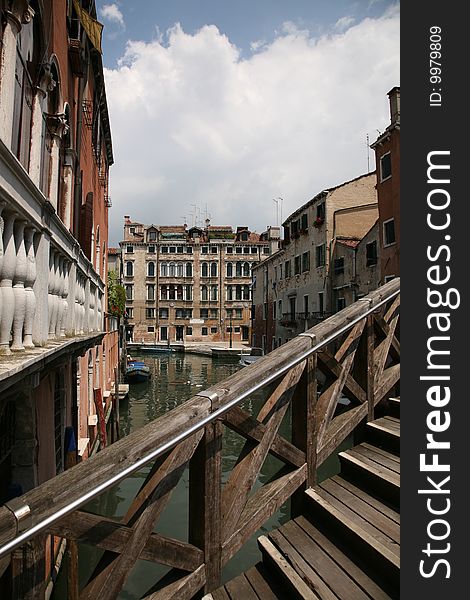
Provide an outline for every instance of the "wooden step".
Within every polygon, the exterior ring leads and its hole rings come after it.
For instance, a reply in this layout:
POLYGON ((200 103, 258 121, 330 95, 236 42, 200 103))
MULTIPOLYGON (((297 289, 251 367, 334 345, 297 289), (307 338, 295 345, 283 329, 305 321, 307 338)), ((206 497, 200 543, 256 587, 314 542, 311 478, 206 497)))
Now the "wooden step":
POLYGON ((268 537, 263 535, 258 538, 258 544, 263 556, 263 562, 277 578, 281 580, 284 585, 289 589, 289 598, 305 600, 320 600, 320 596, 314 592, 279 551, 268 537))
POLYGON ((400 451, 400 421, 396 417, 386 416, 377 419, 368 423, 366 427, 367 435, 367 439, 373 444, 390 451, 398 455, 400 451))
POLYGON ((290 592, 286 589, 279 585, 272 573, 267 570, 265 565, 260 562, 246 572, 231 580, 224 585, 212 592, 203 596, 202 600, 251 600, 255 599, 272 600, 282 600, 290 592))
POLYGON ((383 449, 381 454, 379 449, 374 451, 369 450, 367 446, 361 445, 338 454, 341 464, 341 473, 347 479, 382 501, 386 502, 390 506, 397 510, 399 509, 400 501, 400 483, 399 464, 392 461, 391 457, 383 454, 388 454, 383 449), (394 463, 396 466, 391 468, 394 463))
POLYGON ((400 397, 390 397, 389 399, 388 397, 387 407, 388 413, 392 416, 399 418, 400 416, 400 397))
POLYGON ((373 498, 367 502, 335 481, 329 480, 320 485, 305 491, 310 507, 310 521, 337 545, 339 550, 347 554, 372 578, 396 594, 399 587, 399 525, 386 515, 387 507, 379 511, 376 507, 378 501, 373 498))

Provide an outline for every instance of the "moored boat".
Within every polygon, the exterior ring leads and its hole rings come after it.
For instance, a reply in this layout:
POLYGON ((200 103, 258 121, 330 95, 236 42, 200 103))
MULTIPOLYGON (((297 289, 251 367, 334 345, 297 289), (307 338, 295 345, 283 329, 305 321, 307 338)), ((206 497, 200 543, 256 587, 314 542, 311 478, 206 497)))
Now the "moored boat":
POLYGON ((141 383, 147 381, 150 377, 150 371, 149 367, 145 365, 144 361, 129 360, 126 369, 125 378, 128 383, 141 383))

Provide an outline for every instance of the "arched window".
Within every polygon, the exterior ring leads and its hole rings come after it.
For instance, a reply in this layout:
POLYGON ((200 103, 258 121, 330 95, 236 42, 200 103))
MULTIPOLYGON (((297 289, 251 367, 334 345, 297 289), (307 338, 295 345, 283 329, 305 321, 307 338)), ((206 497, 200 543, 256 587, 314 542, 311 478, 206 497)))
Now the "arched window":
POLYGON ((249 235, 247 232, 243 232, 241 235, 241 240, 244 241, 248 241, 249 235))
POLYGON ((177 263, 176 267, 176 271, 177 277, 183 277, 183 263, 179 262, 181 263, 177 263))
POLYGON ((192 277, 193 272, 192 267, 192 263, 186 263, 186 268, 185 273, 186 277, 192 277))
POLYGON ((175 263, 170 263, 169 266, 169 277, 175 277, 176 273, 176 267, 175 263))
POLYGON ((176 299, 179 300, 183 300, 183 287, 182 285, 178 285, 176 289, 176 299))
POLYGON ((246 285, 244 285, 243 288, 243 292, 242 299, 245 300, 249 300, 250 298, 250 286, 246 285))
POLYGON ((207 262, 203 262, 201 268, 201 276, 204 277, 208 277, 209 275, 209 269, 208 264, 207 262))
POLYGON ((211 277, 217 277, 217 262, 212 262, 210 268, 210 273, 211 277))
POLYGON ((237 262, 236 265, 236 275, 237 277, 241 277, 242 275, 242 264, 241 262, 237 262))
POLYGON ((245 262, 243 265, 243 276, 245 277, 249 277, 250 275, 250 266, 248 262, 245 262))
POLYGON ((232 276, 233 278, 233 265, 230 261, 226 266, 226 276, 231 278, 232 276))
POLYGON ((174 285, 170 285, 169 288, 169 300, 175 300, 176 298, 176 292, 175 287, 174 285))
POLYGON ((205 285, 204 284, 201 288, 201 300, 204 301, 208 300, 208 287, 205 285))
POLYGON ((210 287, 210 296, 211 300, 216 301, 218 298, 218 286, 214 285, 210 287))
POLYGON ((148 277, 154 277, 155 275, 155 263, 152 261, 151 261, 147 263, 147 273, 148 277))
POLYGON ((167 300, 168 298, 168 286, 164 285, 159 289, 161 289, 160 298, 162 300, 167 300))
POLYGON ((233 286, 227 286, 227 293, 226 298, 228 301, 232 301, 233 299, 233 286))
POLYGON ((126 277, 133 277, 134 275, 134 265, 133 261, 127 261, 126 264, 126 277))

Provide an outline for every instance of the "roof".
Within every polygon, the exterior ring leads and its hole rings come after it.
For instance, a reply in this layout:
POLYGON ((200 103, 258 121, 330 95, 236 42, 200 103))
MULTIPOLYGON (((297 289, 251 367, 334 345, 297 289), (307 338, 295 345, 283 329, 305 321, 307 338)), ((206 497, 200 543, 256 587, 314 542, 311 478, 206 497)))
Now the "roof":
POLYGON ((121 253, 121 249, 119 248, 113 247, 109 247, 108 250, 108 255, 116 255, 121 253))
POLYGON ((300 214, 310 206, 330 193, 344 186, 359 180, 366 177, 369 177, 376 174, 376 170, 369 172, 335 186, 325 189, 320 192, 310 200, 304 204, 290 215, 285 220, 282 224, 284 226, 289 221, 293 218, 300 214))
POLYGON ((345 239, 337 238, 337 243, 341 244, 348 247, 354 248, 358 246, 360 242, 360 239, 354 238, 349 239, 345 239))

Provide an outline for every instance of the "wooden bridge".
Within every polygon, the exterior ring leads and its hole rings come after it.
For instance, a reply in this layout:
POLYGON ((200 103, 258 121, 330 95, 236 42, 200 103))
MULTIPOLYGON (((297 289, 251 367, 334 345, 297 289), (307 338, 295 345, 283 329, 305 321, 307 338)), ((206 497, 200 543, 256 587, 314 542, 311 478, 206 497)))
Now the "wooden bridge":
POLYGON ((67 539, 68 599, 115 599, 139 559, 167 566, 169 570, 144 596, 145 600, 189 599, 206 595, 206 600, 291 598, 358 599, 399 597, 399 403, 397 399, 400 374, 399 317, 399 279, 394 280, 240 371, 82 463, 0 508, 0 573, 10 564, 13 576, 12 598, 44 598, 44 539, 49 533, 67 539), (147 477, 122 520, 112 519, 84 512, 80 507, 147 464, 152 465, 147 477), (249 539, 290 498, 292 520, 258 540, 263 559, 259 564, 221 587, 221 569, 249 539), (189 527, 187 540, 174 539, 155 532, 159 518, 184 470, 189 467, 189 527), (231 428, 247 440, 225 484, 222 480, 223 428, 231 428), (105 551, 88 583, 79 590, 77 573, 79 541, 105 551), (317 481, 318 468, 353 433, 355 447, 339 454, 342 472, 326 481, 317 481), (285 464, 275 476, 261 486, 258 476, 269 453, 285 464), (264 403, 256 415, 239 405, 255 393, 264 393, 264 403), (278 433, 284 419, 291 419, 291 440, 278 433))

